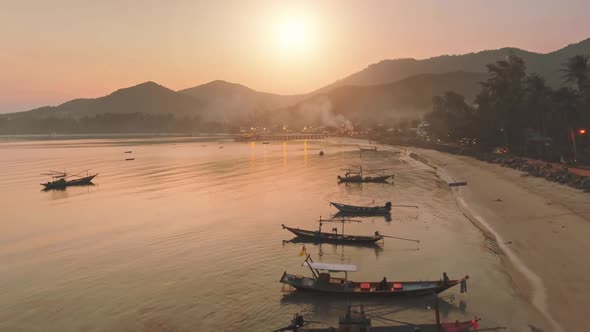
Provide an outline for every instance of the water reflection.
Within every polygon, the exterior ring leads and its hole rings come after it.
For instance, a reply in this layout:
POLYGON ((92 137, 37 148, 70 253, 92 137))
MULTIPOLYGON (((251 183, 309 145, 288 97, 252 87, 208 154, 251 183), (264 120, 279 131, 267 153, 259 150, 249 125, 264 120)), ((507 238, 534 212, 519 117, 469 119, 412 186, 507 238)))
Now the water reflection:
POLYGON ((304 140, 303 145, 303 151, 304 167, 307 167, 308 153, 307 144, 308 144, 307 140, 304 140))
MULTIPOLYGON (((304 274, 299 253, 303 243, 278 244, 286 235, 279 224, 295 224, 307 229, 316 229, 318 216, 335 212, 328 201, 344 201, 353 204, 374 201, 415 202, 421 209, 396 209, 393 214, 394 223, 383 222, 383 217, 363 218, 363 223, 347 228, 352 234, 382 233, 423 240, 418 248, 413 244, 388 239, 384 245, 365 247, 310 243, 305 246, 320 261, 350 263, 359 265, 358 279, 374 280, 385 275, 408 280, 439 278, 441 271, 468 272, 477 283, 462 300, 469 300, 469 309, 485 312, 487 318, 510 317, 514 322, 526 317, 495 252, 476 228, 457 210, 448 187, 438 186, 430 170, 416 169, 382 153, 366 158, 376 168, 398 167, 396 186, 375 183, 338 185, 335 177, 345 165, 360 163, 356 146, 331 144, 324 158, 308 158, 305 168, 300 161, 288 163, 286 159, 298 160, 313 148, 299 140, 265 146, 265 160, 255 153, 262 145, 226 142, 221 150, 216 138, 209 142, 175 140, 176 146, 165 140, 122 142, 117 140, 25 143, 0 143, 1 164, 6 167, 0 173, 2 212, 0 227, 0 294, 0 331, 40 330, 49 323, 60 331, 95 330, 141 331, 147 323, 156 321, 169 322, 175 331, 262 331, 271 326, 280 325, 302 306, 312 305, 311 310, 326 310, 325 319, 334 323, 343 311, 326 307, 321 298, 315 303, 282 300, 278 278, 286 268, 304 274), (55 167, 77 167, 81 165, 101 171, 101 180, 98 186, 70 188, 64 191, 39 192, 40 173, 55 167), (136 162, 122 162, 123 150, 133 150, 136 162), (58 306, 58 312, 44 309, 58 306)), ((426 309, 403 311, 406 321, 417 321, 430 315, 426 309)), ((387 302, 382 305, 401 309, 398 302, 387 302)))
POLYGON ((392 222, 391 213, 380 215, 369 214, 355 213, 346 212, 338 211, 337 213, 332 216, 337 218, 350 217, 368 217, 383 218, 388 222, 392 222))
POLYGON ((344 256, 344 247, 348 246, 349 247, 373 249, 376 257, 383 251, 382 243, 357 243, 339 244, 325 243, 305 238, 295 237, 290 240, 283 240, 283 245, 294 244, 292 245, 306 244, 311 245, 318 248, 318 256, 323 257, 324 251, 328 250, 332 253, 338 253, 344 256))
POLYGON ((282 143, 282 155, 283 167, 286 167, 287 165, 287 143, 286 141, 282 143))
POLYGON ((257 142, 253 141, 249 143, 250 149, 250 161, 253 162, 256 160, 256 143, 257 142))
MULTIPOLYGON (((352 296, 345 295, 329 297, 321 294, 297 291, 285 291, 280 301, 281 305, 297 305, 307 314, 309 319, 327 321, 333 320, 335 316, 343 315, 349 306, 363 305, 368 316, 377 317, 389 317, 398 319, 410 320, 409 324, 418 324, 433 321, 435 317, 434 304, 436 300, 433 296, 412 297, 400 298, 352 296)), ((465 301, 456 302, 455 297, 451 296, 439 296, 438 301, 439 311, 442 319, 453 321, 466 315, 479 316, 479 314, 467 312, 467 305, 465 301)))

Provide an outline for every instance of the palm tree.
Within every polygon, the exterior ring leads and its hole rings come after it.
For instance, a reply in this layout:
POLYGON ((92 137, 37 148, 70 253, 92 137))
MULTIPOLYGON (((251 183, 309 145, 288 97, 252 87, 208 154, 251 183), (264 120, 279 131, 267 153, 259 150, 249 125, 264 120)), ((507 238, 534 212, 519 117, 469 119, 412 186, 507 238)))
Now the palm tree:
POLYGON ((579 92, 584 93, 588 88, 590 73, 590 62, 589 64, 590 55, 577 55, 568 59, 568 60, 563 66, 562 70, 564 79, 566 83, 572 83, 576 85, 579 92))
POLYGON ((562 71, 566 83, 575 84, 577 88, 576 92, 578 101, 578 112, 581 122, 577 125, 590 126, 590 55, 578 55, 568 59, 568 60, 564 65, 562 71))
POLYGON ((508 147, 512 147, 514 139, 518 139, 519 135, 518 130, 518 120, 521 108, 524 91, 524 81, 526 74, 526 65, 522 58, 512 55, 503 60, 492 64, 488 64, 487 67, 490 78, 482 83, 482 90, 476 98, 481 110, 492 113, 489 117, 492 121, 491 125, 500 130, 503 136, 504 146, 508 147), (488 102, 484 106, 483 102, 488 102))
MULTIPOLYGON (((567 150, 566 146, 571 145, 571 151, 574 161, 577 157, 577 151, 574 130, 575 123, 578 123, 580 118, 578 96, 573 89, 567 87, 563 87, 553 93, 553 100, 555 107, 555 111, 553 120, 551 123, 554 127, 553 135, 566 151, 567 150)), ((561 152, 566 152, 562 150, 561 152)))
POLYGON ((525 84, 526 89, 525 98, 525 106, 526 108, 524 116, 524 123, 531 123, 538 134, 542 136, 546 136, 546 125, 545 125, 548 108, 550 108, 550 100, 548 100, 552 92, 552 91, 546 84, 544 78, 536 74, 532 74, 526 77, 525 84))

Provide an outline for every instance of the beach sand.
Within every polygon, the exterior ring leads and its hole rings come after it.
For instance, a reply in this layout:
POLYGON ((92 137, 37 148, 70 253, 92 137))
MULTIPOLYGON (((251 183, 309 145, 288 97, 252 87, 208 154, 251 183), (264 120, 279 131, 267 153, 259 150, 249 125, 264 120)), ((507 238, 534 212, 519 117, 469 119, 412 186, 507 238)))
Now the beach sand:
POLYGON ((590 288, 587 283, 590 279, 590 262, 588 258, 590 251, 590 194, 539 178, 525 176, 515 170, 484 162, 469 157, 453 155, 431 150, 410 149, 427 160, 428 165, 435 167, 443 180, 468 181, 468 186, 453 188, 459 208, 487 235, 496 239, 504 261, 517 289, 545 318, 545 322, 530 322, 532 331, 575 331, 584 326, 590 326, 590 288))

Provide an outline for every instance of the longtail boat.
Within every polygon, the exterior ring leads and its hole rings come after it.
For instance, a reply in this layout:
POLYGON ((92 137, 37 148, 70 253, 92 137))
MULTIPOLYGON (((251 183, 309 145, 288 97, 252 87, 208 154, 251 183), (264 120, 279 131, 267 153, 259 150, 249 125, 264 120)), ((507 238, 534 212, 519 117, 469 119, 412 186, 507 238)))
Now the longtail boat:
POLYGON ((418 296, 438 294, 452 287, 466 282, 469 277, 467 276, 461 279, 452 280, 418 281, 399 281, 387 282, 386 280, 373 282, 358 282, 348 280, 348 272, 357 272, 357 265, 345 264, 330 264, 314 262, 308 254, 303 265, 309 267, 313 277, 306 277, 298 275, 289 274, 285 271, 280 279, 281 283, 288 285, 299 291, 307 291, 336 294, 357 295, 391 296, 391 297, 404 296, 418 296), (331 272, 344 272, 344 278, 337 278, 330 275, 331 272))
POLYGON ((69 186, 75 186, 88 185, 92 184, 92 180, 98 175, 98 173, 90 175, 89 176, 87 171, 85 171, 87 174, 86 176, 79 176, 82 172, 75 174, 71 175, 65 172, 60 172, 50 171, 49 173, 41 174, 50 176, 54 179, 45 183, 41 183, 42 186, 44 186, 44 190, 57 189, 63 189, 69 186))
POLYGON ((338 182, 351 183, 376 182, 377 183, 386 183, 389 178, 393 179, 394 175, 389 175, 383 174, 386 169, 378 170, 373 170, 365 169, 363 170, 362 166, 353 166, 352 168, 344 169, 346 172, 344 176, 337 176, 338 182), (363 172, 373 174, 370 176, 365 176, 363 172))
POLYGON ((286 226, 282 224, 283 229, 290 231, 298 237, 316 242, 320 242, 340 244, 373 244, 385 238, 377 232, 372 236, 344 235, 344 222, 361 222, 356 220, 339 219, 335 220, 332 219, 328 220, 319 219, 319 230, 317 231, 305 230, 286 226), (337 222, 342 223, 342 233, 338 235, 337 228, 332 229, 333 233, 323 232, 321 230, 322 224, 325 222, 337 222))
POLYGON ((392 202, 386 202, 384 206, 359 206, 343 204, 341 203, 331 202, 329 203, 343 213, 357 215, 386 215, 390 213, 392 206, 392 202))

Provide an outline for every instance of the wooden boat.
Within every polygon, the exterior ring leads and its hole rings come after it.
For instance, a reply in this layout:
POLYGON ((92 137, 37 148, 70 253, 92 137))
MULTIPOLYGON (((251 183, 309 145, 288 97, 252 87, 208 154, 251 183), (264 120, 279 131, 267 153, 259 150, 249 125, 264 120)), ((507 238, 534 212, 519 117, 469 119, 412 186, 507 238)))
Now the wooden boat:
POLYGON ((359 150, 362 152, 371 151, 375 151, 376 153, 377 149, 377 146, 366 147, 362 147, 358 146, 359 150))
POLYGON ((88 185, 92 184, 92 180, 99 174, 88 175, 84 177, 80 177, 79 173, 72 175, 68 174, 65 172, 57 172, 51 171, 42 175, 50 175, 54 180, 44 183, 40 183, 45 187, 44 190, 55 189, 62 189, 68 186, 75 186, 88 185))
POLYGON ((345 176, 337 176, 338 182, 351 183, 359 183, 368 182, 385 183, 389 179, 394 177, 394 175, 389 175, 383 174, 385 169, 380 170, 380 173, 376 170, 363 169, 362 166, 354 166, 356 167, 345 169, 341 169, 346 171, 345 176), (373 174, 370 176, 364 176, 363 172, 373 174))
POLYGON ((376 231, 374 236, 370 236, 347 235, 335 233, 321 232, 321 225, 319 231, 313 231, 296 228, 289 227, 284 225, 280 225, 285 229, 293 233, 298 237, 311 240, 312 241, 329 243, 342 244, 372 244, 384 239, 380 234, 376 231))
POLYGON ((357 271, 357 265, 316 263, 312 261, 310 255, 308 255, 303 265, 309 267, 313 277, 306 277, 298 275, 289 274, 285 271, 280 279, 281 283, 288 285, 299 291, 305 291, 349 295, 360 295, 383 296, 397 297, 404 296, 419 296, 437 294, 462 283, 466 283, 468 276, 461 279, 452 280, 418 281, 370 282, 358 282, 348 280, 348 272, 353 272, 357 271), (345 278, 340 278, 332 277, 329 272, 344 272, 345 278))
POLYGON ((392 203, 387 201, 384 206, 358 206, 343 204, 342 203, 330 202, 330 204, 336 208, 341 212, 349 214, 362 215, 385 215, 390 214, 392 203))

